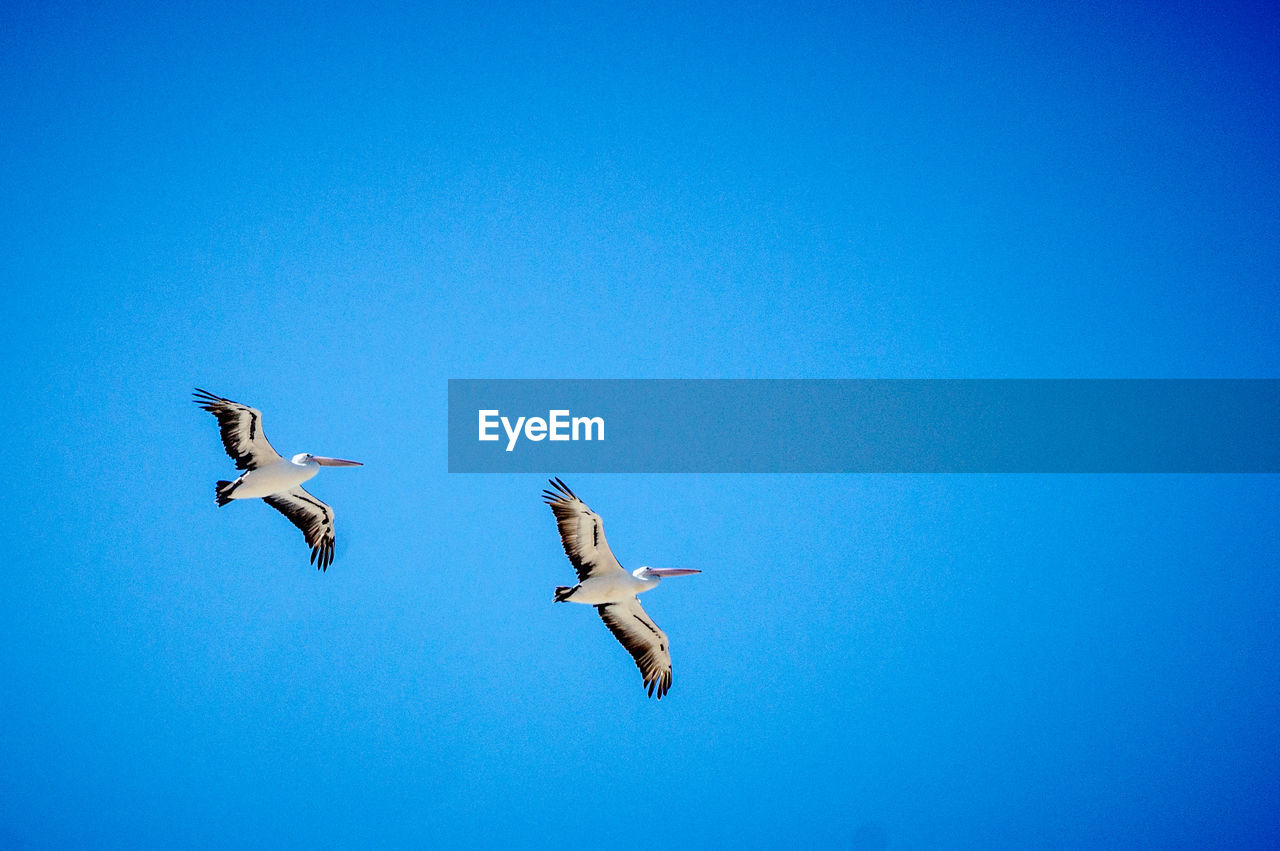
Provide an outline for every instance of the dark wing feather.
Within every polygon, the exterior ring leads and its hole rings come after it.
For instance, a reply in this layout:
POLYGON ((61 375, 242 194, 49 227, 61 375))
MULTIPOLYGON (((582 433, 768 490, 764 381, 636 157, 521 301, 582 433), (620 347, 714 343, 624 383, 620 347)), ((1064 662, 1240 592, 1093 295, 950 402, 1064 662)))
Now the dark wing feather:
POLYGON ((647 615, 640 605, 638 598, 633 597, 629 601, 596 605, 597 610, 605 624, 633 658, 643 677, 649 696, 661 699, 669 690, 672 679, 672 669, 667 636, 647 615))
POLYGON ((261 424, 262 415, 259 410, 226 399, 197 388, 193 395, 195 403, 203 409, 214 414, 219 423, 221 436, 225 450, 240 470, 252 470, 281 458, 263 434, 261 424))
POLYGON ((324 572, 333 561, 335 541, 333 510, 301 487, 296 487, 289 491, 264 497, 265 502, 283 514, 302 531, 307 543, 312 549, 311 562, 324 572))
POLYGON ((605 537, 602 519, 592 511, 557 478, 549 481, 554 490, 543 490, 543 497, 554 513, 565 552, 575 569, 580 582, 604 572, 624 570, 612 553, 605 537))

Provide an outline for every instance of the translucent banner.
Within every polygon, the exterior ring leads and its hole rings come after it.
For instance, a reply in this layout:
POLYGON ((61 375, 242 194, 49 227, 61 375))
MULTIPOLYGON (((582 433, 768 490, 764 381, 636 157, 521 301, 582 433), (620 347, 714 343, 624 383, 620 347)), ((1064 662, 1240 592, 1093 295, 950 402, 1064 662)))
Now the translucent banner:
POLYGON ((449 471, 463 473, 1280 473, 1280 380, 453 380, 449 381, 449 471))

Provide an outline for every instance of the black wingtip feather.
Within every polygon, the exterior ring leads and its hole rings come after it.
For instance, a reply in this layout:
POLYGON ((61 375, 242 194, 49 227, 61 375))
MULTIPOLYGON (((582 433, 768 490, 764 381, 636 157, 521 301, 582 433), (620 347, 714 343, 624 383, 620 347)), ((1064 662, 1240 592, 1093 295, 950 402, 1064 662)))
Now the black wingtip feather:
POLYGON ((556 477, 548 480, 549 483, 555 490, 544 489, 542 493, 543 498, 548 504, 552 504, 569 500, 579 500, 576 495, 560 478, 556 477))
POLYGON ((195 403, 208 411, 210 406, 219 403, 228 403, 229 400, 197 387, 193 393, 195 403))
POLYGON ((542 493, 549 498, 555 500, 560 500, 567 497, 571 499, 577 499, 577 496, 558 476, 547 480, 548 484, 560 492, 557 494, 545 489, 542 493))
POLYGON ((311 554, 310 563, 323 572, 327 572, 327 568, 332 564, 334 552, 327 542, 316 546, 312 549, 311 554))

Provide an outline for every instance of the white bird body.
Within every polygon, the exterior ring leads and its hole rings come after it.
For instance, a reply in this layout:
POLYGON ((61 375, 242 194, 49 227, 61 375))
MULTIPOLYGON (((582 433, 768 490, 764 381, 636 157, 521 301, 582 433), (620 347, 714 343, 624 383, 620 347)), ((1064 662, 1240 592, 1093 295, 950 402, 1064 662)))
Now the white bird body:
POLYGON ((671 660, 667 637, 641 607, 637 595, 658 586, 662 577, 696 574, 701 571, 691 569, 642 567, 631 573, 626 572, 611 551, 604 534, 602 519, 588 507, 558 478, 551 481, 552 490, 544 491, 543 497, 554 513, 565 552, 578 575, 579 583, 574 586, 557 586, 554 598, 556 602, 575 602, 594 606, 604 623, 632 657, 641 673, 650 696, 664 697, 671 685, 671 660))
POLYGON ((262 498, 289 490, 311 479, 319 472, 320 464, 313 459, 299 463, 299 460, 309 456, 299 455, 290 460, 282 458, 246 472, 239 477, 239 484, 227 495, 231 499, 262 498))
POLYGON ((659 577, 645 578, 640 575, 649 569, 643 567, 632 573, 619 570, 592 576, 580 583, 577 589, 564 601, 592 605, 621 602, 656 587, 660 581, 659 577))

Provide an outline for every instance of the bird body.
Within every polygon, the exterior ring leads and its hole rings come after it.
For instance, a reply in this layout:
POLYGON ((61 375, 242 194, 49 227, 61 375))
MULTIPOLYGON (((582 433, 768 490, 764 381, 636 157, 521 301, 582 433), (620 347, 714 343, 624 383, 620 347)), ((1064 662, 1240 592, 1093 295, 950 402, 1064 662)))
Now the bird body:
POLYGON ((291 459, 279 459, 252 470, 248 470, 237 479, 233 490, 226 495, 228 499, 262 498, 291 489, 313 478, 319 471, 321 465, 310 456, 298 455, 291 459))
POLYGON ((570 589, 558 602, 572 602, 593 605, 622 602, 657 587, 660 581, 660 575, 650 575, 651 568, 643 567, 631 573, 622 570, 606 572, 592 576, 570 589))

